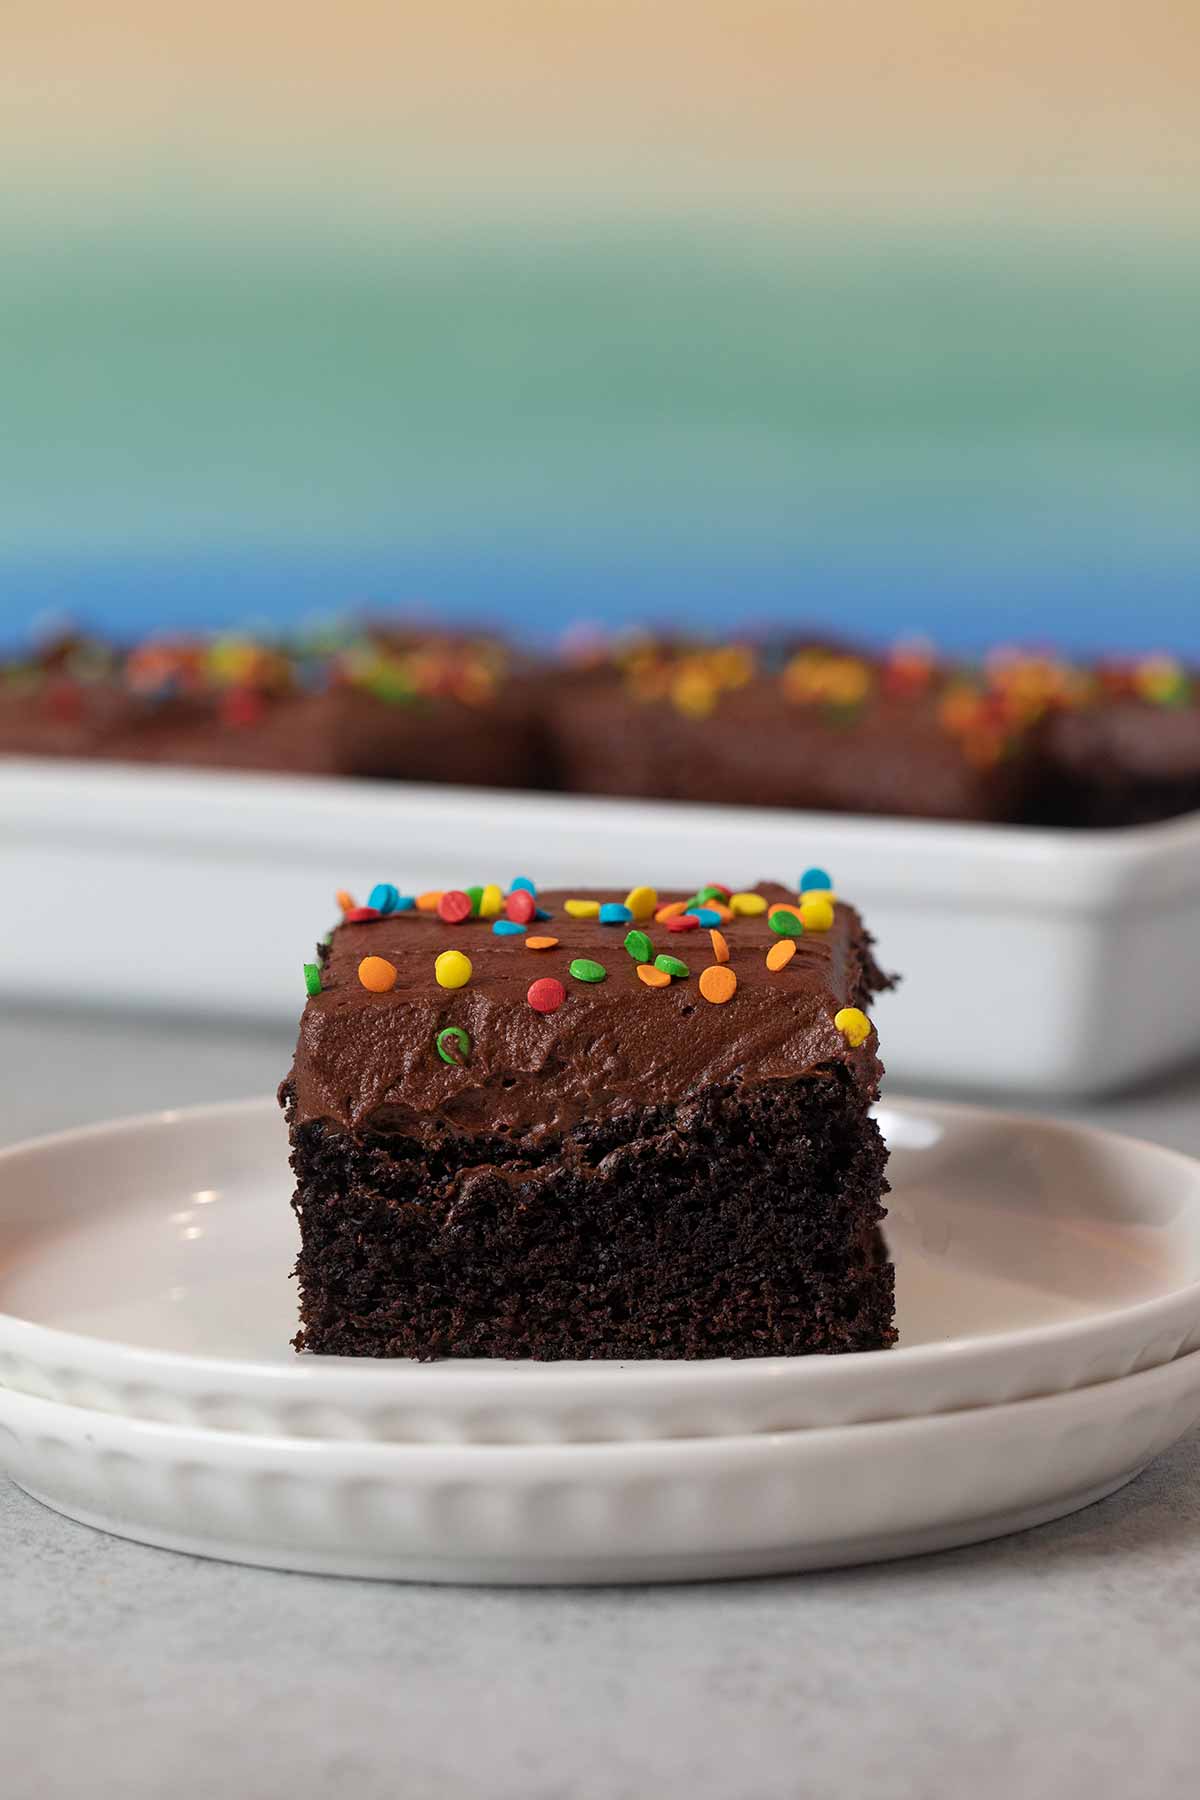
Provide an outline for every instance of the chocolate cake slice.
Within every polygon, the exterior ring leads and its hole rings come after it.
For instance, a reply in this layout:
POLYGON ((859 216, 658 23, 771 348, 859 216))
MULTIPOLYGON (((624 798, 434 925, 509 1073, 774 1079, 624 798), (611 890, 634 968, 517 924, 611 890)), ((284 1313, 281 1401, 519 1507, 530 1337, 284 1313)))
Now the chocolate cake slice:
POLYGON ((562 785, 570 791, 636 796, 711 805, 754 806, 1002 823, 1018 821, 1028 807, 1035 772, 1025 723, 1000 705, 981 679, 935 663, 928 654, 898 650, 885 658, 819 643, 797 648, 773 669, 762 655, 737 645, 680 648, 643 643, 628 659, 575 672, 546 691, 547 730, 562 785))
POLYGON ((299 1225, 300 1349, 378 1357, 665 1358, 798 1354, 884 1347, 893 1341, 893 1276, 880 1233, 886 1150, 870 1111, 882 1071, 865 1005, 885 985, 858 913, 843 901, 766 884, 737 895, 713 886, 696 895, 531 893, 531 884, 408 898, 381 883, 367 908, 350 907, 305 974, 309 990, 292 1071, 279 1090, 289 1123, 299 1225))
POLYGON ((1152 823, 1200 810, 1200 684, 1194 697, 1169 707, 1135 696, 1119 696, 1093 708, 1053 713, 1041 725, 1039 741, 1042 760, 1035 821, 1060 827, 1109 828, 1152 823))

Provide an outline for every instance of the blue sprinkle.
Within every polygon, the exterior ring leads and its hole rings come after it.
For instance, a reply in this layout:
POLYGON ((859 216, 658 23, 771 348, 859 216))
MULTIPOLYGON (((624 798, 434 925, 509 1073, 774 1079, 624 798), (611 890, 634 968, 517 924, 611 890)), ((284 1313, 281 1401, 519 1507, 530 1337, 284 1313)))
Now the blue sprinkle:
POLYGON ((398 912, 406 912, 414 909, 416 904, 415 897, 403 895, 398 895, 394 910, 398 912))
POLYGON ((536 895, 536 886, 530 878, 523 876, 518 876, 511 881, 510 891, 524 890, 532 896, 536 895))
POLYGON ((503 936, 522 935, 526 928, 522 923, 505 918, 498 918, 493 922, 492 929, 494 934, 503 936))
POLYGON ((632 921, 634 915, 630 909, 621 903, 605 903, 600 906, 599 919, 600 924, 613 925, 625 924, 632 921))
POLYGON ((384 882, 374 885, 368 898, 367 905, 383 914, 387 914, 397 909, 400 897, 397 888, 392 884, 384 882))
POLYGON ((710 908, 704 907, 690 907, 689 911, 690 915, 696 918, 703 927, 718 927, 721 923, 721 914, 710 908))
POLYGON ((550 919, 552 915, 549 911, 539 908, 535 908, 535 919, 541 921, 546 921, 550 919))
POLYGON ((819 867, 810 867, 804 871, 800 879, 799 888, 801 892, 812 889, 825 889, 832 888, 833 884, 830 875, 823 869, 819 867))

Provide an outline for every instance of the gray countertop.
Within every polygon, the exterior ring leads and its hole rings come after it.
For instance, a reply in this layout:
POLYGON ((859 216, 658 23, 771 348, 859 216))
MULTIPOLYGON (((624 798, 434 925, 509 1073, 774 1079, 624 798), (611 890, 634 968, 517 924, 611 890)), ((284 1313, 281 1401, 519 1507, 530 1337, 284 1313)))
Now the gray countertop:
MULTIPOLYGON (((1191 1800, 1200 1745, 1200 1435, 1193 1435, 1119 1495, 1074 1517, 1012 1539, 900 1564, 768 1581, 639 1590, 456 1590, 331 1581, 200 1562, 107 1538, 49 1513, 0 1480, 0 1794, 7 1800, 51 1800, 75 1794, 131 1800, 302 1800, 342 1789, 358 1800, 451 1800, 474 1794, 502 1800, 782 1800, 803 1795, 919 1800, 921 1796, 1191 1800)), ((287 1063, 288 1044, 274 1032, 105 1017, 8 1014, 0 1024, 0 1142, 118 1114, 271 1090, 287 1063)), ((1068 1113, 1200 1154, 1200 1070, 1143 1093, 1068 1113)))

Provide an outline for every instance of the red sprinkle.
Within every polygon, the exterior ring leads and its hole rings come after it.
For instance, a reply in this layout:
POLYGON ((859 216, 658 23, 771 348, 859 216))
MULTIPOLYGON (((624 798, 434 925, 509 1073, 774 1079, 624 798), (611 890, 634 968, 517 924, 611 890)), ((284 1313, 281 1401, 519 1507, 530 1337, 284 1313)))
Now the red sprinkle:
POLYGON ((533 981, 527 992, 527 998, 530 1005, 536 1012, 547 1014, 556 1011, 563 1003, 566 997, 564 985, 555 978, 546 977, 533 981))
POLYGON ((233 688, 226 695, 221 706, 221 718, 223 723, 231 726, 248 728, 259 724, 266 716, 267 704, 263 696, 254 689, 233 688))
POLYGON ((468 894, 460 890, 449 890, 441 893, 436 909, 439 916, 444 922, 458 924, 470 918, 472 911, 472 902, 468 894))
POLYGON ((698 929, 700 921, 692 914, 686 913, 666 920, 667 929, 674 932, 698 929))
POLYGON ((73 681, 57 681, 46 690, 44 704, 51 717, 60 722, 73 723, 83 718, 85 710, 82 690, 73 681))
POLYGON ((505 915, 509 920, 522 924, 529 924, 535 919, 536 905, 533 896, 523 889, 517 889, 508 895, 505 902, 505 915))
POLYGON ((365 922, 378 919, 383 916, 378 909, 365 906, 349 908, 343 915, 343 922, 365 922))

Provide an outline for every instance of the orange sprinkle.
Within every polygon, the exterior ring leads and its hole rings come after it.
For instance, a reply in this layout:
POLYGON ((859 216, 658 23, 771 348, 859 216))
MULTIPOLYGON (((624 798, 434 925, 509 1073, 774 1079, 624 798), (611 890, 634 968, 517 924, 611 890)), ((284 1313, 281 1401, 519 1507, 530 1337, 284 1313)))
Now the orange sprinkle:
POLYGON ((718 963, 707 967, 702 971, 699 980, 699 987, 701 995, 712 1004, 723 1004, 732 999, 737 987, 737 978, 732 968, 718 963))
POLYGON ((656 922, 662 923, 674 917, 682 915, 686 909, 686 902, 680 901, 666 904, 658 908, 654 915, 656 922))
POLYGON ((524 938, 525 946, 529 949, 537 951, 552 949, 560 943, 556 936, 533 936, 524 938))
POLYGON ((356 904, 352 895, 347 890, 338 890, 335 896, 336 903, 343 912, 354 910, 356 904))
POLYGON ((778 913, 790 914, 797 918, 802 920, 802 914, 799 906, 785 903, 773 903, 769 910, 769 916, 773 916, 778 913))
POLYGON ((424 893, 417 897, 416 903, 417 909, 423 912, 436 912, 442 896, 442 891, 424 893))
POLYGON ((717 912, 723 924, 733 923, 737 915, 727 906, 715 899, 709 899, 703 903, 706 908, 717 912))
POLYGON ((651 964, 638 964, 636 971, 639 979, 646 985, 653 988, 661 988, 671 986, 671 977, 669 973, 651 964))
POLYGON ((782 938, 768 950, 766 958, 766 966, 773 972, 777 972, 783 969, 790 961, 796 952, 797 944, 795 939, 782 938))
POLYGON ((394 965, 384 958, 373 955, 362 959, 358 966, 358 977, 362 985, 369 991, 382 994, 390 991, 395 985, 397 978, 397 971, 394 965))
POLYGON ((721 932, 715 928, 710 930, 710 937, 715 957, 718 964, 727 964, 730 959, 730 951, 726 940, 721 932))

